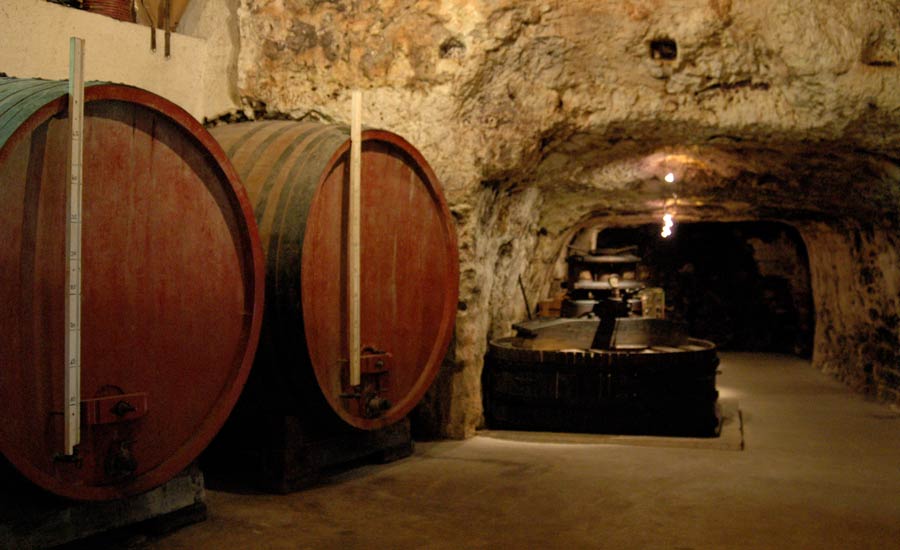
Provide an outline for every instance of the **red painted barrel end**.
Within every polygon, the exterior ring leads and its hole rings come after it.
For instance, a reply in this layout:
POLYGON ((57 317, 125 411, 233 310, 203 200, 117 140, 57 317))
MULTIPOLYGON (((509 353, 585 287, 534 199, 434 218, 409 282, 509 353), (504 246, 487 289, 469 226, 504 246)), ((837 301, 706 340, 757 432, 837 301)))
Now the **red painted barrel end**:
POLYGON ((83 500, 109 500, 143 492, 168 481, 197 457, 221 427, 238 398, 251 367, 259 335, 263 309, 264 265, 252 209, 235 171, 217 142, 185 111, 159 96, 132 87, 90 83, 85 90, 82 292, 82 438, 74 459, 62 460, 63 423, 66 184, 67 149, 66 82, 0 79, 0 234, 5 235, 0 254, 0 357, 0 417, 0 452, 32 482, 60 496, 83 500))

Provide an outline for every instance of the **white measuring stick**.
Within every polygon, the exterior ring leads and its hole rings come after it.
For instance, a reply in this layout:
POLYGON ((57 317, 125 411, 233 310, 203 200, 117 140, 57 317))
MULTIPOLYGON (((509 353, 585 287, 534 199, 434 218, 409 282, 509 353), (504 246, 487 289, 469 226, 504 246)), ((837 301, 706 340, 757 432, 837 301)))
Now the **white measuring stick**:
POLYGON ((361 92, 356 90, 352 92, 351 133, 350 176, 348 226, 349 313, 349 334, 350 386, 360 386, 361 325, 360 318, 360 215, 361 171, 361 113, 362 109, 361 92))
POLYGON ((64 454, 73 456, 75 447, 80 441, 80 422, 81 336, 82 194, 83 129, 84 95, 83 63, 84 57, 84 39, 70 37, 69 87, 70 159, 68 170, 68 183, 66 237, 67 259, 66 284, 67 294, 65 312, 66 335, 64 352, 66 361, 65 374, 64 439, 64 454))

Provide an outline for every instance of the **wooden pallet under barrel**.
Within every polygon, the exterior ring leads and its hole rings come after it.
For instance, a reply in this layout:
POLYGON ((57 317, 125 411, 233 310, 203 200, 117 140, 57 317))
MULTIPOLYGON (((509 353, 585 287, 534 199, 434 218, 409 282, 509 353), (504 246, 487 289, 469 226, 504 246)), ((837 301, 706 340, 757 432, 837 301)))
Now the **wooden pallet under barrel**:
POLYGON ((315 419, 303 414, 291 414, 265 410, 253 407, 243 408, 239 406, 235 414, 204 455, 202 465, 208 486, 213 489, 252 489, 284 494, 306 488, 327 479, 331 475, 361 464, 390 462, 410 456, 414 450, 409 419, 405 418, 384 428, 373 430, 360 430, 335 420, 315 419))

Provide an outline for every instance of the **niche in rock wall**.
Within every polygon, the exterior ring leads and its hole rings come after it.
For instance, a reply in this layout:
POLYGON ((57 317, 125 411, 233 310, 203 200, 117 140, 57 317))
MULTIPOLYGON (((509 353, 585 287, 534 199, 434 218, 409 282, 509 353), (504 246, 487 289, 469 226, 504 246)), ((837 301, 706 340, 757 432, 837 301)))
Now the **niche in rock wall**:
POLYGON ((810 357, 814 328, 809 269, 806 248, 798 232, 791 226, 777 222, 700 222, 679 224, 670 238, 662 239, 657 224, 602 230, 597 237, 597 247, 638 246, 647 284, 665 289, 667 317, 685 323, 691 336, 714 341, 722 350, 757 351, 787 353, 810 357))

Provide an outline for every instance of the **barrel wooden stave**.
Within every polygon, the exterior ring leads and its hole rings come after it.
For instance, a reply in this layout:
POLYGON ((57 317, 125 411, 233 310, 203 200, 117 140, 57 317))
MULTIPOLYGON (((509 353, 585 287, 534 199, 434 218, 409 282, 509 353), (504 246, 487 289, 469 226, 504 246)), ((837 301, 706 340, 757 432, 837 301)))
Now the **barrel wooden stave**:
POLYGON ((135 494, 162 484, 188 465, 215 435, 235 403, 252 364, 262 318, 263 278, 262 256, 250 207, 236 174, 216 142, 195 120, 175 105, 148 92, 124 86, 92 83, 85 90, 82 360, 82 399, 145 393, 149 410, 137 419, 88 426, 84 417, 77 463, 55 459, 62 447, 63 362, 65 278, 65 210, 67 150, 66 83, 0 79, 0 205, 0 233, 5 237, 0 249, 0 302, 9 305, 0 311, 0 354, 5 358, 0 373, 0 415, 11 420, 0 427, 0 452, 30 480, 52 492, 75 499, 104 500, 135 494), (137 461, 134 471, 109 466, 113 456, 137 461))

